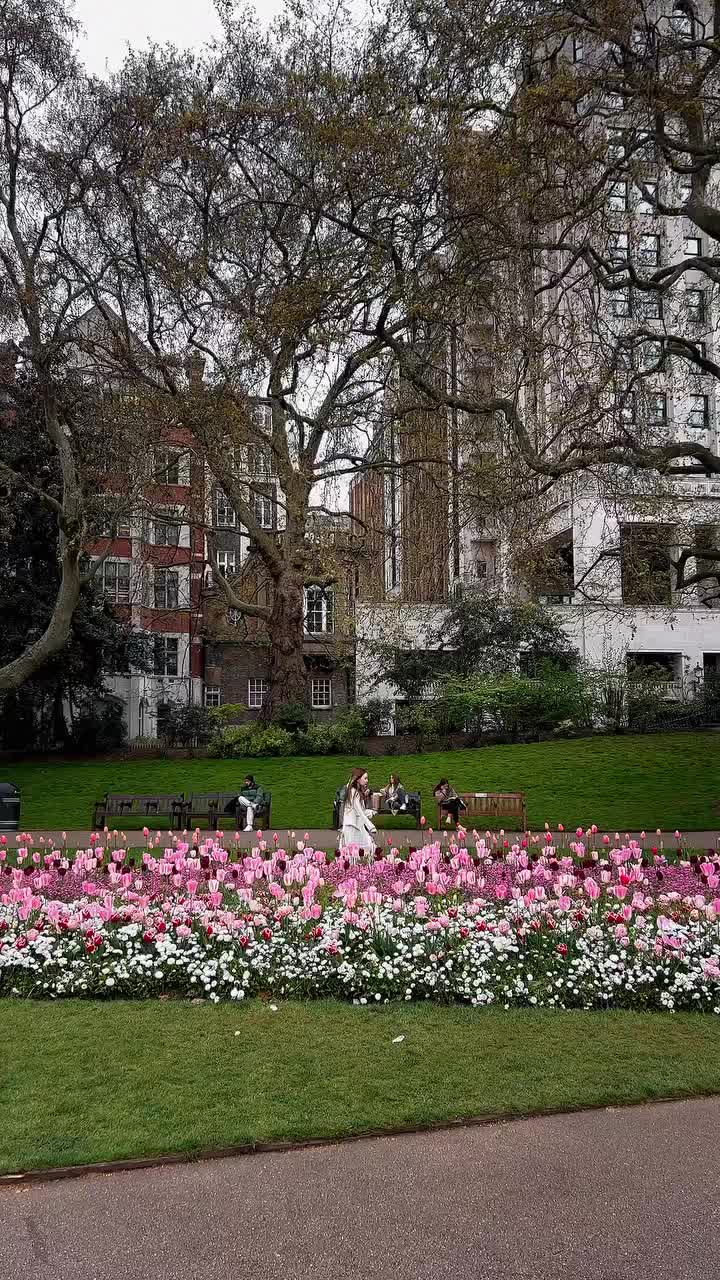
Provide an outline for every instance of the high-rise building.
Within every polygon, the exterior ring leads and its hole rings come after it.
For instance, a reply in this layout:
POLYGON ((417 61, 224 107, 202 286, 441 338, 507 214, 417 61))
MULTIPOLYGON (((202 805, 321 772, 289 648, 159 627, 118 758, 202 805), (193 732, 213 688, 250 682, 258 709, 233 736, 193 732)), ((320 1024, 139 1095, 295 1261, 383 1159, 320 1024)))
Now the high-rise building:
POLYGON ((706 554, 720 547, 720 476, 706 472, 686 453, 665 470, 641 466, 643 449, 688 440, 720 454, 717 358, 720 343, 718 289, 713 273, 691 265, 712 250, 705 234, 682 211, 689 197, 691 161, 669 164, 652 120, 644 136, 645 99, 621 91, 628 56, 641 85, 644 60, 670 58, 668 76, 679 74, 672 58, 706 56, 681 49, 712 29, 712 5, 656 2, 642 8, 642 23, 626 36, 628 49, 579 33, 529 56, 527 74, 535 79, 573 76, 586 92, 575 95, 586 166, 581 176, 559 172, 558 188, 575 214, 546 238, 558 246, 535 257, 531 277, 498 265, 498 305, 488 284, 488 311, 444 344, 445 379, 514 396, 534 446, 546 458, 559 457, 571 444, 579 422, 588 439, 596 421, 598 441, 617 446, 623 462, 607 459, 552 481, 545 474, 535 481, 518 465, 518 488, 503 453, 503 430, 436 408, 435 436, 447 439, 447 465, 434 461, 434 501, 412 482, 404 502, 402 476, 413 474, 412 451, 404 457, 391 421, 373 446, 399 465, 383 477, 360 475, 352 487, 353 512, 372 523, 379 557, 358 591, 358 695, 393 692, 379 684, 362 638, 403 628, 413 644, 423 645, 428 627, 457 592, 499 591, 540 601, 554 608, 587 662, 658 666, 666 671, 669 697, 720 672, 720 563, 706 554), (426 592, 417 572, 401 573, 396 566, 417 561, 443 567, 426 592), (417 535, 419 503, 425 510, 424 542, 417 535), (512 311, 519 317, 514 351, 512 311))

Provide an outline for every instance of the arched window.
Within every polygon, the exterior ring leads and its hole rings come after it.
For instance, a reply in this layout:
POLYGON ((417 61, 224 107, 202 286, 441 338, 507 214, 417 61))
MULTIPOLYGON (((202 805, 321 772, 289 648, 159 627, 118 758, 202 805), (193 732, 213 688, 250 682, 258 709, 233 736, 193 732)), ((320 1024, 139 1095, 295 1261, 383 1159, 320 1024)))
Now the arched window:
POLYGON ((692 7, 681 0, 674 7, 670 19, 670 29, 676 39, 684 41, 695 39, 695 16, 692 7))

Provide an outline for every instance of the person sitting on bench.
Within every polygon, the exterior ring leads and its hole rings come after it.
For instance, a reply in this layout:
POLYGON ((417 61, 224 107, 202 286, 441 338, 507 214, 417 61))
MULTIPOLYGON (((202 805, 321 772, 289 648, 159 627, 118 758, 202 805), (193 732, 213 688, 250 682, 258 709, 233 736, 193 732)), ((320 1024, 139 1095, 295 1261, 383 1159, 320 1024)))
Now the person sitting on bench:
POLYGON ((397 774, 392 773, 388 784, 381 793, 382 801, 386 803, 391 814, 396 815, 401 812, 405 812, 407 808, 407 793, 397 774))
POLYGON ((433 794, 439 806, 441 813, 446 813, 446 825, 450 825, 453 819, 458 824, 460 812, 466 808, 465 803, 450 784, 447 778, 442 778, 434 789, 433 794))
POLYGON ((244 831, 252 831, 256 805, 260 795, 261 789, 256 782, 253 775, 247 775, 244 780, 242 788, 238 798, 238 804, 240 808, 245 810, 245 815, 246 823, 244 831))

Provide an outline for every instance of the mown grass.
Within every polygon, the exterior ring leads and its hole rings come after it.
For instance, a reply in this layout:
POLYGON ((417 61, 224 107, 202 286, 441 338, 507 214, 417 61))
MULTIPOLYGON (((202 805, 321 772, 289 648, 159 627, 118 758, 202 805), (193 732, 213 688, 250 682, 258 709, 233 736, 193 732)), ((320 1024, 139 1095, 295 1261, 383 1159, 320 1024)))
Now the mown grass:
POLYGON ((22 788, 22 828, 30 830, 88 829, 94 804, 107 790, 133 792, 186 792, 239 787, 246 772, 251 771, 273 792, 272 826, 279 830, 330 827, 334 794, 355 764, 366 764, 373 787, 383 785, 392 771, 398 772, 407 786, 421 791, 429 823, 436 817, 431 792, 441 775, 449 777, 458 790, 524 790, 527 794, 530 826, 541 828, 544 822, 573 826, 595 822, 602 830, 712 829, 718 825, 720 793, 720 735, 708 732, 581 739, 368 759, 325 757, 242 760, 176 760, 21 763, 2 766, 2 775, 22 788))
POLYGON ((178 1152, 191 1153, 214 1147, 273 1139, 321 1138, 466 1118, 625 1103, 720 1092, 720 1019, 701 1015, 480 1010, 429 1005, 395 1005, 367 1009, 330 1001, 280 1004, 276 1013, 260 1001, 214 1006, 175 1002, 27 1003, 0 1001, 0 1172, 178 1152))

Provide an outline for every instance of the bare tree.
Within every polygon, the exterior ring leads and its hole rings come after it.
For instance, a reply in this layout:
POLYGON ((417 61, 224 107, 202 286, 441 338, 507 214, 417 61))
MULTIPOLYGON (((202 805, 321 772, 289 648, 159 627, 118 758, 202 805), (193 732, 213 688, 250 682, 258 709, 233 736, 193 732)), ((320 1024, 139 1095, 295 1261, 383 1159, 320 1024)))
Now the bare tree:
POLYGON ((48 452, 47 485, 34 483, 0 453, 0 484, 6 489, 21 489, 52 512, 57 521, 60 583, 52 614, 42 634, 0 669, 0 692, 18 687, 66 644, 85 577, 81 567, 88 513, 94 500, 87 492, 88 473, 107 462, 110 453, 109 436, 96 430, 99 398, 85 383, 75 343, 78 318, 93 300, 84 278, 70 270, 61 245, 70 243, 79 257, 83 246, 82 214, 92 191, 92 150, 98 133, 98 119, 89 89, 72 52, 77 29, 65 5, 19 0, 1 0, 0 9, 0 318, 4 331, 1 389, 6 426, 15 414, 15 374, 32 384, 45 430, 38 433, 37 448, 48 452))
MULTIPOLYGON (((401 354, 417 345, 417 331, 471 306, 478 286, 478 266, 458 243, 456 219, 448 216, 448 166, 456 163, 452 153, 454 101, 422 93, 432 78, 417 50, 408 62, 408 37, 390 10, 359 28, 342 9, 315 11, 309 5, 300 16, 285 17, 263 38, 246 19, 226 20, 224 39, 208 55, 196 59, 158 50, 131 58, 107 97, 115 118, 105 140, 103 193, 92 208, 97 246, 114 261, 95 291, 98 304, 117 314, 125 328, 124 367, 153 381, 193 432, 263 567, 269 590, 265 602, 248 599, 224 581, 228 605, 267 624, 271 642, 271 705, 296 700, 304 695, 303 587, 315 572, 316 553, 308 534, 309 515, 325 502, 324 490, 365 468, 403 468, 402 460, 366 456, 401 354), (265 519, 267 474, 272 473, 277 521, 265 519), (272 463, 261 480, 248 463, 262 449, 272 463), (143 355, 132 345, 132 334, 142 339, 143 355)), ((407 411, 403 429, 417 436, 411 465, 447 465, 442 438, 407 411)), ((499 34, 485 60, 488 89, 498 78, 499 34)))

